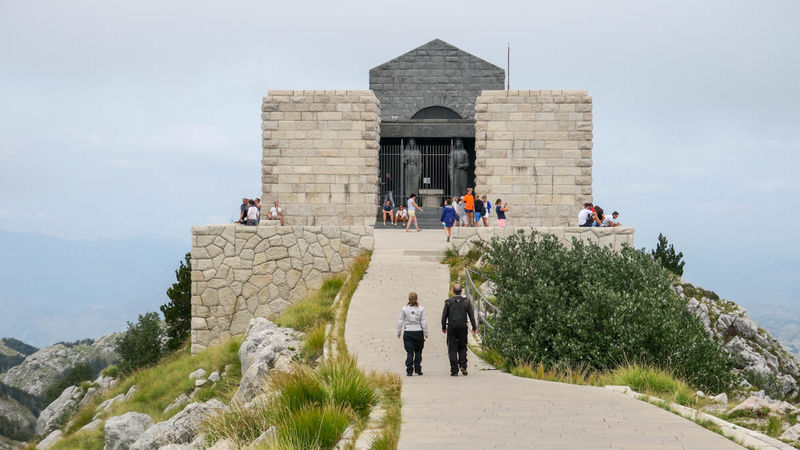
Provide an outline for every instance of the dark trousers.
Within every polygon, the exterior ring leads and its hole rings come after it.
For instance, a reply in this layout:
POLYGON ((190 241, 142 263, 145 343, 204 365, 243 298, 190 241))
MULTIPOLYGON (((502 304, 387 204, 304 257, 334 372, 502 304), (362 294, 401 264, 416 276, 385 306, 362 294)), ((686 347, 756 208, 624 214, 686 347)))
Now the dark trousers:
POLYGON ((468 330, 466 327, 460 328, 447 328, 447 340, 448 352, 450 363, 451 373, 458 371, 459 367, 462 369, 467 369, 467 342, 468 330))
POLYGON ((421 372, 422 351, 424 346, 424 336, 423 331, 404 331, 403 338, 404 347, 407 353, 407 357, 405 362, 407 373, 410 373, 414 371, 421 372))

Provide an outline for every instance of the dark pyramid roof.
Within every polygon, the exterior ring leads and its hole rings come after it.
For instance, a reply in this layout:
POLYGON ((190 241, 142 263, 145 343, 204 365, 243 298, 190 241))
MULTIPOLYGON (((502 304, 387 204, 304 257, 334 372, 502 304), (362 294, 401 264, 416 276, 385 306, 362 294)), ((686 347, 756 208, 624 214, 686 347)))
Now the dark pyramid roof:
POLYGON ((370 70, 370 72, 379 69, 390 68, 398 63, 402 64, 406 63, 418 63, 433 62, 429 56, 438 55, 445 51, 449 57, 453 60, 457 59, 462 62, 467 62, 476 69, 490 69, 503 71, 503 69, 457 47, 449 43, 437 38, 430 41, 395 58, 377 66, 370 70))

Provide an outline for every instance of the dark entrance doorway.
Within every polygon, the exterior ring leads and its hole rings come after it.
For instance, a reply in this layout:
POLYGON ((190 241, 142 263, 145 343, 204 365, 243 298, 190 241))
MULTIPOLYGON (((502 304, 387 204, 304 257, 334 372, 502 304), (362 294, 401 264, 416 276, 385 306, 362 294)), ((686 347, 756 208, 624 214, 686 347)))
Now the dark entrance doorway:
MULTIPOLYGON (((401 204, 405 206, 408 198, 412 193, 417 194, 417 203, 424 208, 426 212, 416 215, 421 228, 440 228, 440 209, 445 199, 463 195, 463 192, 454 192, 449 169, 451 152, 455 144, 455 138, 415 138, 417 148, 421 154, 421 165, 418 185, 409 186, 404 176, 404 158, 410 138, 382 138, 379 149, 380 197, 382 205, 388 197, 389 191, 396 206, 401 204), (390 181, 387 182, 387 173, 390 181)), ((467 186, 474 186, 475 142, 474 138, 462 138, 463 143, 469 157, 469 167, 467 171, 467 186)))

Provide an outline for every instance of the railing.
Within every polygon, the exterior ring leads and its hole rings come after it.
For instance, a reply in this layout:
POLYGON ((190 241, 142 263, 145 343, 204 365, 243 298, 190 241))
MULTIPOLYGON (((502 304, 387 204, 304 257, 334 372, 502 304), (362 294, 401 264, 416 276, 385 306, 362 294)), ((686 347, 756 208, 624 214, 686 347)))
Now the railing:
POLYGON ((466 269, 465 295, 472 305, 475 312, 481 338, 485 337, 487 328, 492 329, 494 328, 488 319, 492 316, 500 312, 500 309, 489 301, 476 286, 472 277, 473 275, 483 277, 482 275, 469 269, 466 269))

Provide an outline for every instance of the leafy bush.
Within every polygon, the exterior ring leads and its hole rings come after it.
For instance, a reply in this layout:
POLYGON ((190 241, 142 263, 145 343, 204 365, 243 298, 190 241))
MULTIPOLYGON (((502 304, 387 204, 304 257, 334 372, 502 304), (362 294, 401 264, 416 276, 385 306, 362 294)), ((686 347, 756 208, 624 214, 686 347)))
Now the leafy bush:
POLYGON ((673 245, 668 243, 666 236, 660 233, 658 239, 657 247, 651 252, 651 257, 663 267, 673 273, 679 276, 683 274, 685 262, 682 260, 683 256, 683 252, 676 253, 673 245))
POLYGON ((105 368, 100 372, 102 376, 112 377, 113 378, 117 378, 119 375, 119 367, 115 365, 112 365, 105 368))
POLYGON ((507 360, 519 362, 541 362, 549 366, 561 364, 597 370, 611 369, 629 361, 668 369, 695 386, 718 392, 728 389, 736 379, 731 370, 735 363, 706 332, 701 323, 685 309, 685 305, 670 288, 672 277, 643 251, 625 247, 618 253, 607 247, 575 240, 569 249, 552 235, 524 234, 520 232, 504 240, 494 239, 486 256, 489 265, 488 274, 498 285, 497 298, 503 309, 493 321, 495 329, 487 334, 485 342, 487 347, 498 352, 507 360))
POLYGON ((70 369, 59 379, 49 386, 45 394, 45 402, 48 404, 57 398, 68 386, 77 386, 84 381, 93 380, 96 372, 88 363, 80 363, 70 369))
POLYGON ((164 354, 164 349, 162 343, 162 331, 158 313, 151 312, 139 316, 136 325, 128 321, 128 331, 116 342, 116 352, 120 355, 119 370, 126 374, 138 369, 156 364, 164 354))
POLYGON ((172 351, 180 349, 189 336, 191 331, 191 253, 185 254, 185 260, 180 262, 180 266, 175 272, 177 281, 167 290, 167 295, 171 301, 159 307, 166 320, 166 334, 168 338, 166 345, 167 350, 172 351))

